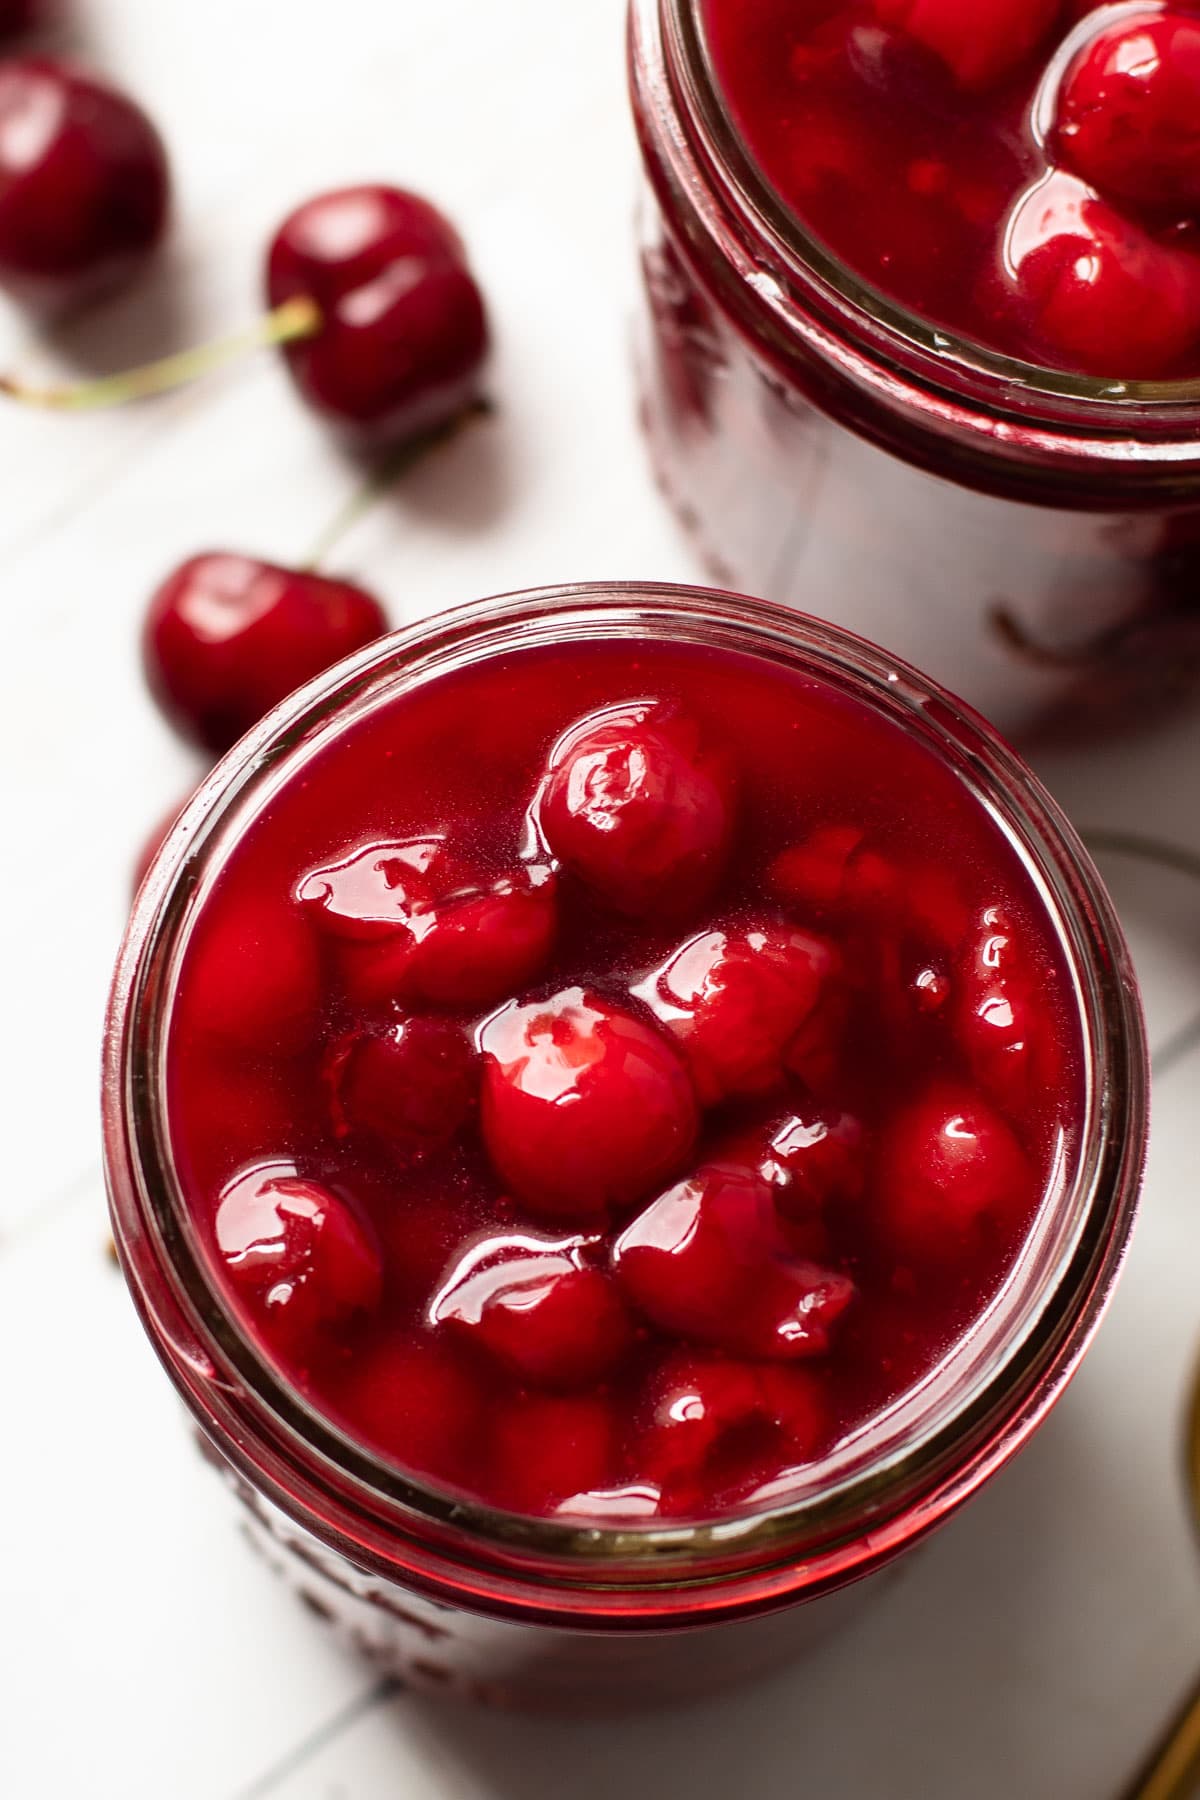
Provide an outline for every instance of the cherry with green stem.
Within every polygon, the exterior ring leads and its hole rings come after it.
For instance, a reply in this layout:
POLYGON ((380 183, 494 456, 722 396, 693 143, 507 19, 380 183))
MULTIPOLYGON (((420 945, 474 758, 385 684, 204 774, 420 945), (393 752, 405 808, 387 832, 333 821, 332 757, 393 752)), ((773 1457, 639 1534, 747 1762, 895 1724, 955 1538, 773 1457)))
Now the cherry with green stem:
POLYGON ((12 376, 0 378, 0 392, 22 403, 60 411, 78 411, 117 406, 177 388, 261 344, 280 347, 296 384, 307 403, 342 435, 359 445, 402 445, 446 424, 478 400, 490 340, 485 302, 468 266, 462 240, 447 219, 422 197, 391 186, 363 185, 326 193, 301 205, 279 226, 265 263, 269 314, 249 328, 208 347, 183 351, 151 364, 93 382, 40 387, 12 376))
POLYGON ((397 452, 341 508, 301 567, 291 567, 228 551, 211 551, 188 558, 166 578, 153 595, 143 630, 143 663, 152 695, 179 734, 213 754, 222 754, 288 693, 386 632, 389 623, 380 602, 362 586, 321 573, 320 567, 343 534, 404 471, 437 445, 446 443, 486 410, 477 405, 397 452))

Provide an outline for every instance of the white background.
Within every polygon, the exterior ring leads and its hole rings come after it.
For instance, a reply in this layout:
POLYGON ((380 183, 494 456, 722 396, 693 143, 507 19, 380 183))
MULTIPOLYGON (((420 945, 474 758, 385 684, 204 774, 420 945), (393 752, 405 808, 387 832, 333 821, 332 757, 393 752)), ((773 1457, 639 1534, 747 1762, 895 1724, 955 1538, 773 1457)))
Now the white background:
MULTIPOLYGON (((5 1159, 0 1191, 0 1787, 5 1800, 427 1800, 642 1800, 805 1800, 1094 1800, 1112 1793, 1200 1662, 1200 1555, 1184 1502, 1178 1451, 1189 1367, 1200 1344, 1197 1092, 1200 1081, 1200 890, 1131 861, 1106 861, 1145 983, 1159 1081, 1144 1221, 1120 1295, 1085 1371, 1037 1441, 820 1660, 722 1702, 631 1722, 578 1725, 470 1715, 385 1692, 333 1647, 242 1546, 106 1257, 94 1087, 102 1003, 140 837, 199 772, 156 717, 140 685, 135 638, 148 591, 186 553, 219 546, 297 560, 360 481, 298 404, 273 355, 136 413, 84 420, 0 413, 0 570, 3 790, 0 1069, 5 1159)), ((627 359, 635 159, 623 92, 621 0, 204 0, 77 0, 76 46, 143 97, 170 139, 180 194, 173 250, 155 277, 51 348, 15 313, 0 313, 0 359, 25 369, 104 368, 242 323, 256 309, 262 248, 280 216, 308 193, 355 178, 394 179, 429 191, 461 222, 495 309, 499 417, 406 480, 344 538, 336 563, 382 590, 397 622, 486 592, 587 577, 690 578, 701 574, 651 488, 635 426, 627 359)), ((1078 821, 1138 828, 1200 849, 1200 720, 1158 738, 1041 766, 1078 821)))

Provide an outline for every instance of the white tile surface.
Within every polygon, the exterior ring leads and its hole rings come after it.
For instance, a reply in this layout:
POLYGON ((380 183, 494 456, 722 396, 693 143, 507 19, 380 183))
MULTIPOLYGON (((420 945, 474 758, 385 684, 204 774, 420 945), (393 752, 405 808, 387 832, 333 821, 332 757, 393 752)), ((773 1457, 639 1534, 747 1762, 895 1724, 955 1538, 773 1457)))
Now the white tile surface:
MULTIPOLYGON (((135 845, 197 770, 155 717, 139 683, 135 634, 149 586, 182 555, 211 543, 297 558, 360 478, 300 409, 270 356, 137 414, 74 421, 0 412, 0 548, 5 624, 3 883, 5 1178, 0 1187, 0 1365, 6 1450, 0 1494, 0 1792, 9 1800, 441 1800, 602 1800, 833 1797, 842 1800, 1091 1800, 1110 1792, 1200 1660, 1200 1557, 1185 1514, 1177 1465, 1180 1410, 1200 1328, 1195 1110, 1200 1048, 1185 1050, 1200 1015, 1200 895, 1188 879, 1106 858, 1144 979, 1155 1044, 1174 1044, 1160 1083, 1145 1219, 1121 1293, 1089 1364, 1046 1431, 987 1495, 938 1539, 872 1616, 802 1672, 704 1709, 613 1727, 470 1717, 377 1692, 275 1585, 241 1544, 105 1257, 94 1088, 100 1013, 135 845)), ((260 246, 279 215, 308 191, 377 172, 428 189, 460 218, 496 309, 499 419, 427 466, 355 527, 336 560, 389 595, 397 620, 485 592, 580 576, 696 577, 698 572, 650 488, 634 427, 626 355, 634 155, 623 102, 621 2, 341 0, 342 4, 77 0, 92 51, 149 101, 173 144, 182 194, 175 250, 150 291, 115 304, 72 335, 71 352, 99 366, 238 323, 256 303, 260 246)), ((1200 720, 1151 742, 1041 763, 1080 821, 1153 832, 1200 849, 1200 720)), ((56 367, 17 315, 0 314, 0 360, 56 367)))

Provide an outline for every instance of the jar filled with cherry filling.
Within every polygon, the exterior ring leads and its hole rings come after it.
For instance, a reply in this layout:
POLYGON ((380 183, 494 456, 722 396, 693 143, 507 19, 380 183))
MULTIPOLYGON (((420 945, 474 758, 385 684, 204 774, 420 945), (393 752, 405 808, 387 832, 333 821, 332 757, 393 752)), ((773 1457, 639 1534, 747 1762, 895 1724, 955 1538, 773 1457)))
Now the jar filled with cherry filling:
POLYGON ((1048 1408, 1095 1329, 1130 1229, 1145 1149, 1145 1062, 1137 994, 1109 899, 1069 827, 1012 752, 948 696, 860 641, 787 610, 703 590, 621 587, 553 590, 467 608, 374 645, 287 701, 219 765, 170 835, 140 893, 115 979, 105 1055, 106 1162, 118 1247, 146 1328, 269 1555, 311 1605, 389 1672, 423 1687, 520 1705, 604 1705, 690 1694, 775 1663, 834 1622, 857 1586, 923 1537, 1014 1452, 1048 1408))
POLYGON ((1192 0, 1094 5, 1082 0, 631 0, 631 90, 646 174, 641 237, 645 303, 639 359, 643 417, 659 482, 722 580, 845 624, 917 663, 1011 732, 1079 737, 1134 726, 1195 695, 1200 674, 1200 13, 1192 0))

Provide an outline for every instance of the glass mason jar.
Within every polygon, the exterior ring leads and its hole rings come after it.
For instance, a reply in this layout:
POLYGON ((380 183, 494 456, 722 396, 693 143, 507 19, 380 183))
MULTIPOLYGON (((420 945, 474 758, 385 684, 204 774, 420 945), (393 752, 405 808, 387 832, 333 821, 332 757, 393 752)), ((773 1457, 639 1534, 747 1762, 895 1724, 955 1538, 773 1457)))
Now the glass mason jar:
POLYGON ((914 662, 1014 735, 1052 728, 1075 736, 1137 723, 1200 684, 1200 383, 1119 383, 1065 375, 984 351, 924 322, 865 285, 800 225, 764 180, 726 111, 706 49, 698 0, 631 0, 631 93, 646 177, 640 228, 645 305, 638 338, 642 414, 658 479, 720 580, 846 625, 914 662))
POLYGON ((116 970, 107 1028, 103 1096, 106 1170, 117 1246, 143 1325, 195 1420, 204 1446, 249 1510, 252 1533, 309 1604, 389 1672, 416 1686, 523 1705, 602 1704, 688 1695, 770 1665, 834 1623, 856 1585, 921 1540, 1015 1452, 1054 1402, 1096 1328, 1130 1232, 1144 1158, 1147 1071, 1138 996, 1119 926, 1100 880, 1069 825, 1021 762, 978 717, 869 645, 795 612, 706 590, 620 585, 559 588, 459 609, 379 642, 298 692, 257 727, 208 777, 167 839, 139 895, 116 970), (1064 1163, 1012 1273, 980 1322, 928 1381, 829 1457, 804 1495, 698 1525, 572 1523, 502 1514, 408 1478, 340 1431, 286 1382, 226 1304, 203 1252, 173 1158, 164 1097, 165 1048, 179 964, 190 925, 238 837, 275 792, 352 720, 439 675, 512 649, 596 639, 677 641, 749 653, 780 670, 810 674, 892 721, 935 754, 1000 823, 1035 883, 1076 992, 1087 1084, 1075 1151, 1064 1163))

